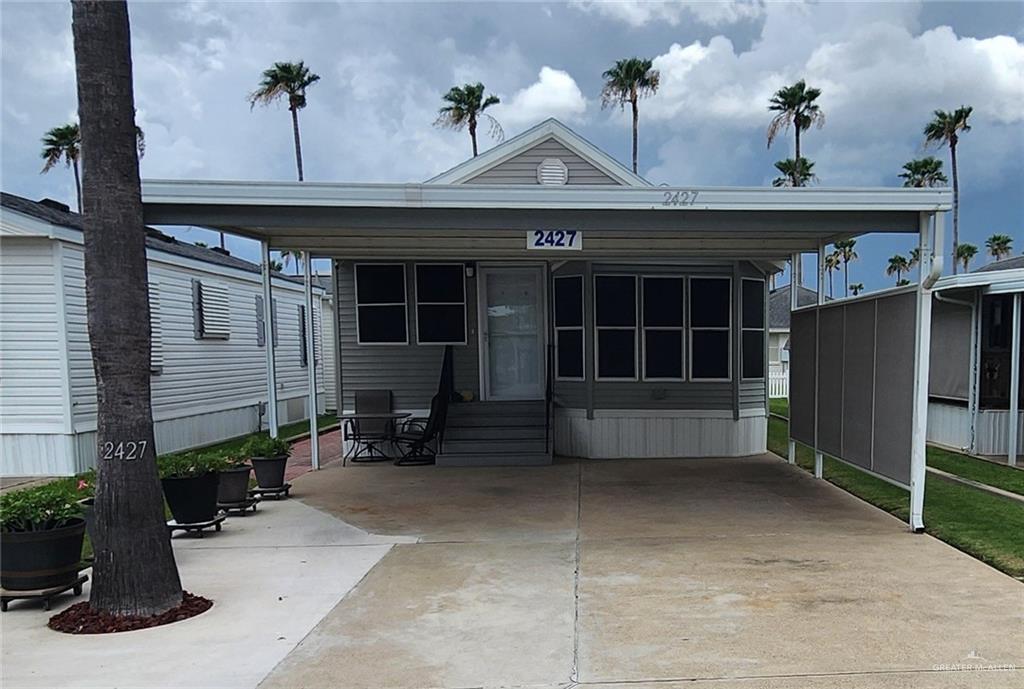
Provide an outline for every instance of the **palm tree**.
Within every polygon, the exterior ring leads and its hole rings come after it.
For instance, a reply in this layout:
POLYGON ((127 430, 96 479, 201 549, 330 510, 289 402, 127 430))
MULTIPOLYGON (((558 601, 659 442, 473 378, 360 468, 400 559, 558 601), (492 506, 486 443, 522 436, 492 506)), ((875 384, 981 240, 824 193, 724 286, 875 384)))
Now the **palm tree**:
POLYGON ((849 288, 855 297, 856 296, 865 289, 863 283, 858 282, 856 283, 849 284, 849 288))
POLYGON ((910 268, 908 259, 902 255, 897 254, 890 257, 886 270, 886 274, 890 276, 895 275, 898 286, 901 282, 903 273, 908 272, 910 268))
POLYGON ((307 106, 306 89, 321 79, 318 75, 311 72, 300 59, 298 63, 282 62, 275 62, 272 67, 263 72, 261 81, 257 89, 248 96, 252 110, 257 103, 266 106, 284 96, 288 97, 288 107, 291 114, 296 162, 299 182, 304 180, 298 115, 298 111, 307 106))
POLYGON ((833 252, 825 256, 825 260, 824 265, 828 275, 829 285, 829 296, 831 299, 834 295, 833 286, 833 272, 840 269, 841 265, 841 258, 838 251, 833 251, 833 252))
POLYGON ((973 108, 969 106, 963 106, 952 112, 947 112, 940 110, 935 110, 933 120, 926 125, 923 132, 925 137, 925 145, 948 145, 950 151, 953 193, 953 229, 952 254, 954 258, 953 267, 953 274, 957 272, 958 221, 959 213, 959 191, 956 149, 960 133, 970 131, 968 119, 972 112, 973 108))
POLYGON ((978 246, 968 243, 958 245, 956 260, 962 264, 964 272, 969 272, 969 263, 978 254, 978 246))
POLYGON ((934 187, 946 184, 948 180, 942 171, 943 161, 931 156, 923 158, 912 160, 903 165, 903 171, 898 176, 904 179, 903 187, 934 187))
POLYGON ((920 261, 920 247, 914 247, 910 252, 908 258, 907 264, 909 269, 911 269, 918 265, 920 261))
POLYGON ((654 95, 660 86, 660 72, 653 68, 652 60, 634 57, 625 59, 617 60, 613 66, 602 74, 604 83, 601 94, 603 108, 616 104, 623 110, 626 103, 630 103, 632 115, 632 172, 638 173, 638 100, 643 97, 654 95))
POLYGON ((473 157, 478 156, 477 127, 481 117, 487 118, 489 125, 489 134, 500 142, 504 137, 503 130, 496 119, 484 111, 488 108, 501 102, 494 94, 484 97, 485 87, 479 82, 475 84, 466 84, 462 87, 454 86, 442 97, 447 104, 440 108, 438 117, 433 125, 458 130, 467 127, 471 138, 473 157))
POLYGON ((787 159, 776 162, 775 167, 782 175, 773 180, 772 186, 777 187, 806 186, 808 182, 813 181, 817 179, 813 172, 814 163, 805 158, 800 158, 799 161, 792 159, 787 159))
POLYGON ((79 167, 80 149, 80 142, 79 127, 77 123, 70 123, 50 129, 42 139, 43 146, 42 157, 45 163, 40 173, 46 173, 58 164, 63 161, 66 167, 72 167, 77 197, 77 209, 80 214, 82 210, 82 196, 79 167))
MULTIPOLYGON (((823 126, 825 117, 816 101, 821 94, 820 89, 808 88, 804 80, 800 80, 795 84, 778 90, 770 100, 769 110, 777 113, 770 123, 767 132, 768 148, 780 132, 788 130, 791 125, 795 132, 795 160, 801 160, 800 134, 815 124, 819 129, 823 126)), ((800 177, 793 175, 793 186, 804 186, 800 177)))
POLYGON ((97 448, 110 448, 112 459, 98 462, 94 511, 93 547, 95 552, 89 606, 95 610, 117 616, 149 616, 162 613, 182 603, 182 589, 164 518, 164 500, 157 472, 151 400, 150 363, 151 343, 146 252, 138 159, 138 129, 135 125, 129 20, 126 3, 74 0, 72 25, 81 137, 84 151, 82 177, 87 322, 96 381, 97 448))
POLYGON ((990 255, 997 261, 1012 254, 1012 245, 1013 239, 1009 235, 1001 234, 993 234, 986 240, 985 244, 990 255))
POLYGON ((838 240, 834 245, 836 253, 838 253, 843 262, 844 274, 844 292, 845 296, 849 296, 850 287, 849 280, 849 263, 859 257, 855 250, 856 243, 856 239, 838 240))
POLYGON ((300 266, 302 259, 302 251, 282 250, 280 253, 282 266, 282 270, 288 266, 293 260, 297 268, 300 266))

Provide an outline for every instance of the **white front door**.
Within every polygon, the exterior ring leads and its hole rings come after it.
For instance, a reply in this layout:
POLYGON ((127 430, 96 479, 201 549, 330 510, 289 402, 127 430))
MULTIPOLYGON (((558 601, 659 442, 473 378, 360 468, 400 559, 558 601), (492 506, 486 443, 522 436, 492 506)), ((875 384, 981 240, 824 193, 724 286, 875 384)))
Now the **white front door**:
POLYGON ((543 399, 545 371, 545 330, 544 271, 542 266, 512 267, 480 266, 480 313, 482 392, 485 400, 507 400, 543 399))

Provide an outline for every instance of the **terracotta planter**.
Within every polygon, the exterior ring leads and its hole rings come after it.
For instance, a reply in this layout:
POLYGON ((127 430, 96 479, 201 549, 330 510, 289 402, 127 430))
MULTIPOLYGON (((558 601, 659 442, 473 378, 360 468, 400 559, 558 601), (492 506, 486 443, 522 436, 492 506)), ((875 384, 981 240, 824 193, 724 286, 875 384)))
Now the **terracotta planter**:
POLYGON ((219 471, 219 483, 217 497, 218 503, 240 503, 248 500, 249 478, 252 467, 248 465, 219 471))
POLYGON ((75 581, 78 576, 86 522, 80 518, 73 518, 67 526, 55 529, 21 532, 5 532, 0 535, 0 586, 9 590, 27 590, 59 587, 75 581))
POLYGON ((254 471, 258 486, 265 489, 279 488, 284 485, 284 478, 288 457, 287 455, 280 455, 275 457, 254 457, 250 458, 254 471))
POLYGON ((218 512, 217 500, 219 479, 217 472, 209 472, 201 476, 180 478, 172 477, 161 479, 163 491, 174 520, 180 524, 193 524, 211 521, 218 512))

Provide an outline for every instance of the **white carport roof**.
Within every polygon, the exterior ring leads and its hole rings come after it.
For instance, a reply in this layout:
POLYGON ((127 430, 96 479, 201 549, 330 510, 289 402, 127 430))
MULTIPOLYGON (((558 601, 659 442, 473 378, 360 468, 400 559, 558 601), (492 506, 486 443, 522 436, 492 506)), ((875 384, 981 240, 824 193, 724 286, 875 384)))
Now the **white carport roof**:
POLYGON ((268 242, 270 248, 304 250, 316 256, 355 257, 410 257, 521 258, 527 256, 525 231, 569 228, 584 233, 583 250, 572 255, 578 258, 630 258, 680 256, 782 260, 797 252, 816 251, 820 244, 872 232, 919 232, 921 216, 951 209, 951 191, 944 189, 628 187, 428 184, 377 184, 148 180, 141 186, 147 224, 204 226, 268 242))

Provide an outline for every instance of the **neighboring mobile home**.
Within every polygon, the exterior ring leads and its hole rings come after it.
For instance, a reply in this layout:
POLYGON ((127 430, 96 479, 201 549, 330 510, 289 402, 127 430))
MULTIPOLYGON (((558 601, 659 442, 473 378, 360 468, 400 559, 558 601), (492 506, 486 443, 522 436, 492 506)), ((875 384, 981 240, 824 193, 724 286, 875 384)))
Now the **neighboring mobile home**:
MULTIPOLYGON (((830 242, 871 232, 918 232, 924 247, 950 204, 949 191, 936 189, 706 188, 657 187, 642 179, 557 121, 549 120, 422 184, 300 183, 145 180, 142 187, 147 222, 218 227, 263 241, 265 249, 299 249, 333 261, 337 285, 339 400, 350 411, 355 390, 391 390, 396 409, 424 415, 436 390, 445 347, 453 348, 454 387, 461 402, 451 404, 437 464, 445 465, 550 463, 552 454, 597 458, 735 456, 766 451, 768 350, 766 279, 795 254, 819 252, 830 242)), ((910 487, 909 474, 893 478, 910 487)), ((900 336, 914 337, 912 322, 900 336)))
MULTIPOLYGON (((37 202, 4 193, 0 221, 0 453, 4 475, 68 475, 91 467, 95 462, 96 394, 86 321, 81 217, 54 201, 37 202)), ((146 229, 152 339, 152 397, 157 451, 166 452, 204 445, 266 427, 266 337, 264 309, 259 266, 219 251, 182 243, 153 229, 146 229)), ((277 274, 273 277, 274 325, 272 336, 277 348, 278 409, 282 423, 307 418, 307 364, 301 323, 306 309, 300 280, 277 274)), ((334 341, 326 331, 321 339, 320 288, 316 288, 314 319, 318 381, 324 381, 323 351, 334 341)))
POLYGON ((1016 465, 1024 430, 1024 392, 1021 388, 1022 350, 1021 302, 1024 291, 1024 256, 990 263, 975 272, 942 278, 934 287, 932 360, 929 388, 929 442, 976 454, 1006 458, 1016 465))

